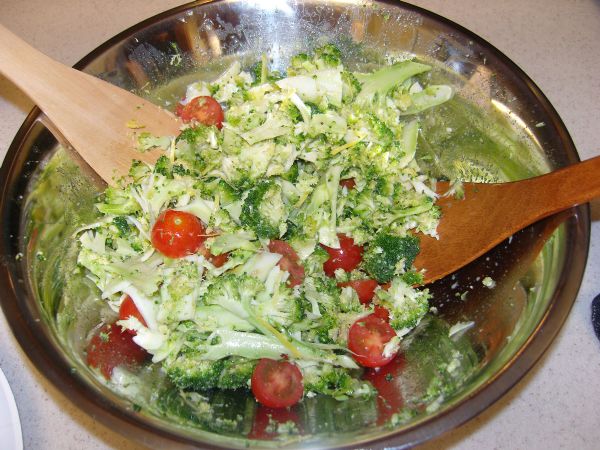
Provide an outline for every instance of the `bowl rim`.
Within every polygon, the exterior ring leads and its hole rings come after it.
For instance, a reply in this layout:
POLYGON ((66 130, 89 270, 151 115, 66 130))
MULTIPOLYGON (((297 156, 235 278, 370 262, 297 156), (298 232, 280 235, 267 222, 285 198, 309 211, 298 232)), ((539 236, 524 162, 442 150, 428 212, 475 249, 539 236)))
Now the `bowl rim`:
MULTIPOLYGON (((479 387, 467 398, 437 415, 427 419, 415 427, 410 427, 401 433, 392 433, 361 443, 373 445, 395 445, 405 449, 454 429, 478 415, 499 399, 523 378, 548 349, 564 323, 577 296, 588 257, 591 224, 589 204, 576 206, 574 217, 566 224, 573 236, 574 246, 565 252, 564 267, 561 271, 554 293, 545 313, 523 346, 488 383, 479 387)), ((13 334, 24 352, 37 370, 59 391, 79 408, 125 435, 134 435, 142 429, 155 437, 154 441, 198 445, 196 441, 163 428, 156 428, 138 415, 121 409, 112 401, 93 389, 80 377, 74 376, 67 362, 46 337, 45 332, 19 300, 24 293, 19 276, 19 264, 11 258, 15 244, 11 240, 10 233, 4 232, 0 241, 0 253, 3 262, 0 266, 0 304, 13 334)), ((580 160, 572 139, 558 113, 544 94, 521 68, 489 42, 459 24, 426 9, 402 1, 374 0, 373 3, 382 3, 412 12, 451 28, 489 51, 524 84, 550 118, 557 132, 569 165, 580 160)), ((26 185, 22 180, 18 184, 13 169, 17 163, 28 138, 43 112, 35 105, 22 124, 9 147, 0 170, 0 209, 3 229, 7 229, 14 219, 9 220, 9 210, 15 206, 11 195, 19 184, 26 185)), ((105 41, 78 61, 73 67, 82 71, 101 54, 147 27, 193 8, 206 4, 222 3, 226 0, 198 0, 172 8, 139 22, 105 41)))

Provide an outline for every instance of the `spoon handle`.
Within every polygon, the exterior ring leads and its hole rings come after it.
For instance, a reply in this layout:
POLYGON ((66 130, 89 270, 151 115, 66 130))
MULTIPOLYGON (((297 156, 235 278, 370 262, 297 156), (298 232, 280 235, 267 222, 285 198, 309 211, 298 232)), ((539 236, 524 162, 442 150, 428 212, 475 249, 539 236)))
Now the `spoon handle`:
POLYGON ((133 159, 143 160, 150 163, 154 162, 158 156, 156 152, 144 153, 135 150, 136 134, 143 130, 159 135, 177 135, 180 124, 172 114, 135 95, 92 76, 63 65, 42 54, 0 25, 0 72, 27 94, 46 114, 68 142, 91 167, 98 174, 109 184, 114 176, 126 174, 133 159))
POLYGON ((528 225, 570 207, 585 203, 600 196, 600 156, 575 164, 573 164, 543 175, 525 180, 498 185, 502 192, 502 200, 505 204, 504 208, 512 214, 513 218, 508 223, 511 233, 523 228, 528 225))

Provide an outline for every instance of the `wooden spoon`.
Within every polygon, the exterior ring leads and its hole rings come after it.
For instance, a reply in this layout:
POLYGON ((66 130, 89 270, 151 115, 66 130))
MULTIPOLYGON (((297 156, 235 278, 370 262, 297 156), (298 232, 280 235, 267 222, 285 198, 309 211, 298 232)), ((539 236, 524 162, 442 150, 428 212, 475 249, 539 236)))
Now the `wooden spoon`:
MULTIPOLYGON (((415 261, 416 269, 425 269, 425 284, 441 278, 466 265, 518 231, 541 219, 573 206, 584 203, 600 196, 600 156, 563 168, 541 176, 514 182, 491 184, 464 183, 465 196, 463 200, 451 196, 440 198, 437 204, 441 207, 442 215, 438 228, 439 240, 421 234, 421 250, 415 261)), ((444 193, 448 187, 447 183, 439 183, 438 193, 444 193)))
POLYGON ((131 93, 92 76, 63 65, 42 54, 0 25, 0 72, 27 94, 44 112, 63 137, 92 169, 105 181, 110 184, 114 176, 126 174, 134 158, 153 164, 159 155, 157 151, 143 153, 136 150, 136 135, 145 131, 158 136, 174 136, 178 134, 180 124, 173 114, 131 93))

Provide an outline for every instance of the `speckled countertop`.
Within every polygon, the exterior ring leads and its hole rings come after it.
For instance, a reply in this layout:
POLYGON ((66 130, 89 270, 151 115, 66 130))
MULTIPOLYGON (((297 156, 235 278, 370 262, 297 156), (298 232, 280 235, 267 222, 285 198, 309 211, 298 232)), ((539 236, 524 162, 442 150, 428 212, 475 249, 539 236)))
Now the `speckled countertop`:
MULTIPOLYGON (((501 400, 475 419, 455 430, 425 445, 424 449, 595 449, 600 448, 600 344, 594 336, 590 321, 590 301, 600 290, 600 222, 592 224, 592 241, 586 273, 576 302, 566 323, 558 337, 536 367, 501 400)), ((600 1, 589 0, 414 0, 413 3, 452 19, 491 42, 522 68, 534 80, 555 106, 570 132, 583 160, 600 153, 600 1)), ((0 22, 51 57, 71 65, 108 38, 143 19, 181 3, 176 0, 130 0, 126 2, 113 0, 0 0, 0 22)), ((13 389, 21 420, 25 449, 99 449, 116 448, 128 450, 142 448, 84 414, 38 373, 16 342, 9 329, 4 316, 0 313, 0 365, 13 389)), ((33 104, 0 75, 0 159, 4 155, 18 128, 33 104)), ((600 220, 600 202, 592 205, 592 219, 600 220)))

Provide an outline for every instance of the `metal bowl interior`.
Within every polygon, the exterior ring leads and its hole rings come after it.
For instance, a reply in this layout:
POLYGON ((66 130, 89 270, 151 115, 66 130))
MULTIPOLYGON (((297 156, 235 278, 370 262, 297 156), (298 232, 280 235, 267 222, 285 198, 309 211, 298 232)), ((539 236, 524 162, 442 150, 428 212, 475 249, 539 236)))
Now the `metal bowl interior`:
MULTIPOLYGON (((341 401, 320 397, 308 399, 279 418, 260 407, 245 392, 209 394, 209 413, 156 382, 155 373, 145 373, 148 389, 142 391, 117 390, 86 367, 84 349, 90 332, 107 313, 75 263, 76 249, 71 234, 78 224, 93 217, 93 197, 98 191, 61 149, 43 124, 39 110, 34 110, 21 128, 2 166, 2 230, 1 247, 2 307, 20 344, 39 370, 80 407, 120 431, 149 445, 226 447, 265 446, 411 446, 467 421, 500 397, 528 371, 557 334, 577 294, 589 246, 589 210, 581 206, 562 216, 533 225, 458 273, 432 285, 434 313, 407 340, 405 356, 390 385, 394 393, 385 401, 341 401), (296 433, 259 433, 260 423, 271 420, 296 423, 296 433), (448 331, 455 323, 473 321, 474 326, 450 339, 448 331), (490 290, 481 283, 489 275, 497 286, 490 290)), ((578 161, 576 149, 556 112, 532 81, 493 46, 452 22, 421 9, 401 3, 349 1, 232 1, 188 4, 147 20, 115 37, 85 57, 76 67, 167 106, 182 96, 186 84, 197 78, 210 79, 235 58, 247 66, 267 53, 274 67, 284 69, 288 57, 326 42, 336 43, 343 51, 348 65, 356 69, 377 67, 387 61, 413 55, 435 66, 430 78, 452 84, 457 94, 439 117, 423 115, 419 155, 424 166, 442 176, 454 175, 465 161, 506 180, 528 177, 578 161)))

